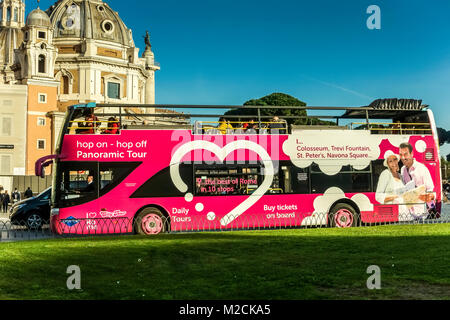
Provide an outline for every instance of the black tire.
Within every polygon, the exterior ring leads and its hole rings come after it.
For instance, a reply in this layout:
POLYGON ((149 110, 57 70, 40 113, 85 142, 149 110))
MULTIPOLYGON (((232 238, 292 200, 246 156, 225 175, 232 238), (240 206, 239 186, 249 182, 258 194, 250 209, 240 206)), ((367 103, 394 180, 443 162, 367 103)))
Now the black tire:
POLYGON ((28 230, 41 230, 44 224, 44 220, 42 216, 39 212, 32 212, 28 214, 26 218, 25 225, 28 230))
POLYGON ((134 229, 136 234, 149 236, 156 235, 168 232, 169 226, 168 219, 164 215, 159 209, 153 207, 149 207, 142 210, 136 217, 134 221, 134 229))
POLYGON ((338 203, 331 209, 328 215, 328 225, 331 227, 345 228, 356 227, 360 225, 360 217, 358 213, 355 208, 351 205, 346 203, 338 203))

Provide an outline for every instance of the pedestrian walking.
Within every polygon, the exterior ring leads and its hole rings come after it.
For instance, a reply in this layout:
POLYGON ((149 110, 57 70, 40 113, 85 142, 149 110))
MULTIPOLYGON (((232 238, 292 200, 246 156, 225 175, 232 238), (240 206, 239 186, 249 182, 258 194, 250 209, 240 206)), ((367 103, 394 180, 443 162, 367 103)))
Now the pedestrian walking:
POLYGON ((3 212, 3 205, 5 197, 5 193, 1 193, 0 196, 0 207, 3 212))
POLYGON ((16 187, 15 190, 12 195, 12 200, 13 204, 14 204, 21 201, 21 196, 20 191, 19 193, 16 187))
POLYGON ((11 200, 10 198, 10 194, 9 196, 8 191, 5 191, 5 192, 2 204, 4 214, 5 213, 9 212, 8 211, 9 204, 11 200))
POLYGON ((32 198, 33 196, 33 190, 32 192, 31 187, 27 187, 29 188, 25 191, 25 198, 32 198))

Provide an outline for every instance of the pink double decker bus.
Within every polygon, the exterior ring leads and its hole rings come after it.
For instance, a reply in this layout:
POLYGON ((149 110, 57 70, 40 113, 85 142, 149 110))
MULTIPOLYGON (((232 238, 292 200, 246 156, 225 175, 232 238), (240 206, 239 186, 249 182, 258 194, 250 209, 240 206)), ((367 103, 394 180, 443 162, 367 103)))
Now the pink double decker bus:
POLYGON ((378 100, 367 107, 257 107, 153 105, 122 105, 90 104, 73 106, 68 109, 56 154, 39 160, 36 164, 36 174, 42 176, 46 166, 53 165, 51 228, 56 234, 114 234, 134 233, 150 235, 174 231, 204 231, 313 226, 354 227, 363 224, 405 222, 440 218, 442 191, 438 136, 432 111, 419 100, 378 100), (323 114, 304 116, 262 116, 266 108, 274 112, 289 109, 323 114), (221 116, 217 111, 222 110, 246 109, 246 113, 221 116), (211 114, 197 113, 206 109, 215 111, 211 114), (191 112, 187 113, 166 110, 170 108, 191 112))

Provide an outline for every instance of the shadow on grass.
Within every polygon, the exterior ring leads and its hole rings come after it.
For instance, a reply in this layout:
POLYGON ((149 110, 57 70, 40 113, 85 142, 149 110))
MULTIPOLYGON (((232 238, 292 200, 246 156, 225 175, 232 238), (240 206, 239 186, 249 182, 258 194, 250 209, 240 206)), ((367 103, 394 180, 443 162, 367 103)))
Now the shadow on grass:
POLYGON ((362 229, 343 232, 336 230, 309 230, 308 235, 300 230, 162 235, 152 238, 128 236, 117 238, 104 237, 93 239, 55 240, 5 245, 0 254, 0 298, 25 299, 212 299, 276 299, 449 299, 450 285, 447 269, 450 264, 450 234, 440 227, 439 232, 416 235, 407 228, 402 233, 388 229, 381 231, 362 229), (65 285, 69 275, 65 272, 70 264, 81 267, 82 291, 69 291, 65 285), (366 271, 371 264, 381 267, 382 290, 372 291, 367 289, 366 282, 370 275, 366 271))

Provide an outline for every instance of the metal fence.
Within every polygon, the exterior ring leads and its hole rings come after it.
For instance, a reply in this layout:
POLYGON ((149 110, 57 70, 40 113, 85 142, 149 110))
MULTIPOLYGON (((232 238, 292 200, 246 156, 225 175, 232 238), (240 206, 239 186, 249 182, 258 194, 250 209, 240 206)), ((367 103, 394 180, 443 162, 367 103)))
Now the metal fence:
POLYGON ((33 240, 52 238, 83 237, 105 235, 123 235, 138 234, 150 236, 163 233, 212 232, 220 232, 246 230, 269 230, 292 229, 325 228, 335 227, 346 228, 352 227, 356 228, 387 225, 408 225, 427 224, 450 223, 450 214, 444 213, 439 216, 431 215, 425 218, 398 217, 394 220, 381 216, 372 219, 371 223, 362 223, 360 213, 353 216, 344 213, 328 214, 321 214, 315 213, 311 215, 294 215, 287 217, 269 219, 259 216, 226 217, 228 220, 217 220, 211 221, 202 217, 189 217, 188 221, 179 222, 174 218, 168 218, 155 215, 140 216, 136 218, 81 219, 72 218, 58 221, 51 228, 49 221, 44 221, 37 227, 30 226, 30 221, 11 222, 5 219, 0 220, 0 241, 10 241, 33 240))

